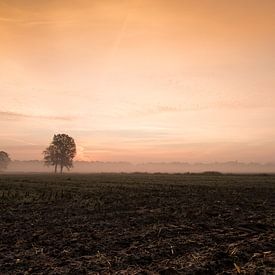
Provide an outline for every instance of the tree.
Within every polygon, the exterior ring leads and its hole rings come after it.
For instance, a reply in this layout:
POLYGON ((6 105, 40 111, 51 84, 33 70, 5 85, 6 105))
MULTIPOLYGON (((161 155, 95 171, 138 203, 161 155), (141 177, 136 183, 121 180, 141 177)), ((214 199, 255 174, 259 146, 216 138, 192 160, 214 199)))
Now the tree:
POLYGON ((0 151, 0 171, 6 169, 7 169, 8 166, 11 161, 10 157, 9 156, 6 152, 2 151, 0 151))
POLYGON ((64 166, 65 167, 69 170, 73 165, 73 158, 75 157, 76 153, 76 146, 75 142, 73 138, 65 134, 56 134, 58 135, 54 135, 53 139, 50 145, 46 149, 43 153, 44 157, 44 161, 47 166, 54 166, 55 168, 55 174, 57 171, 58 166, 60 166, 60 173, 64 172, 63 171, 64 166))

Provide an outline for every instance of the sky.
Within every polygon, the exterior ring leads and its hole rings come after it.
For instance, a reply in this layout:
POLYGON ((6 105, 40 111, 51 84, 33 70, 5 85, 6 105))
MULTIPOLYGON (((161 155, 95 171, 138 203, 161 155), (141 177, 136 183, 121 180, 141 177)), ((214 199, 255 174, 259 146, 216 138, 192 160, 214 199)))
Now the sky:
POLYGON ((156 161, 213 162, 217 161, 275 162, 275 0, 75 0, 0 0, 0 149, 8 152, 13 160, 43 159, 42 152, 56 133, 66 133, 74 137, 77 144, 77 160, 147 162, 156 161))

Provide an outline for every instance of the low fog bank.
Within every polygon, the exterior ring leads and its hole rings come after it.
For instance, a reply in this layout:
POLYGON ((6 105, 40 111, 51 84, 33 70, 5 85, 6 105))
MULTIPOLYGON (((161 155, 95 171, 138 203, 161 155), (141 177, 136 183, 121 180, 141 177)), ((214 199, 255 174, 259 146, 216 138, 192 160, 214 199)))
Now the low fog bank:
MULTIPOLYGON (((126 162, 93 162, 75 161, 73 169, 72 167, 71 172, 83 173, 118 172, 145 172, 154 173, 158 172, 169 173, 203 172, 208 171, 215 171, 225 173, 275 173, 275 163, 269 163, 264 164, 254 163, 229 162, 221 163, 182 163, 178 162, 166 163, 146 163, 134 164, 126 162)), ((8 172, 53 172, 53 167, 46 167, 42 161, 35 160, 33 161, 15 161, 17 160, 11 162, 7 171, 8 172)))

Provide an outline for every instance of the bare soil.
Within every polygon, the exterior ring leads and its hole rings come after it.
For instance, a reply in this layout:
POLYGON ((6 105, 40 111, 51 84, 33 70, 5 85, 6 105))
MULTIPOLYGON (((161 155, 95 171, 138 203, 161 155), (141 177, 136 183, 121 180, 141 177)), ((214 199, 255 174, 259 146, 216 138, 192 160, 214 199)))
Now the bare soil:
POLYGON ((59 176, 44 174, 31 175, 0 175, 0 274, 164 274, 275 274, 275 175, 230 175, 208 174, 201 175, 135 174, 104 174, 78 175, 70 174, 59 176))

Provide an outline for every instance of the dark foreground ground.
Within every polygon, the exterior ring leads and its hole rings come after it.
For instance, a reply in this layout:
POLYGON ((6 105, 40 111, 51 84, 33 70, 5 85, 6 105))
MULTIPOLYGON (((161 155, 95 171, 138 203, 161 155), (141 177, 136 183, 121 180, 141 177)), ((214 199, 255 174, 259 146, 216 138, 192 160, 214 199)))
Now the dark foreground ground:
POLYGON ((66 175, 61 176, 41 175, 0 175, 0 274, 7 274, 275 274, 275 176, 192 175, 130 174, 66 175))

